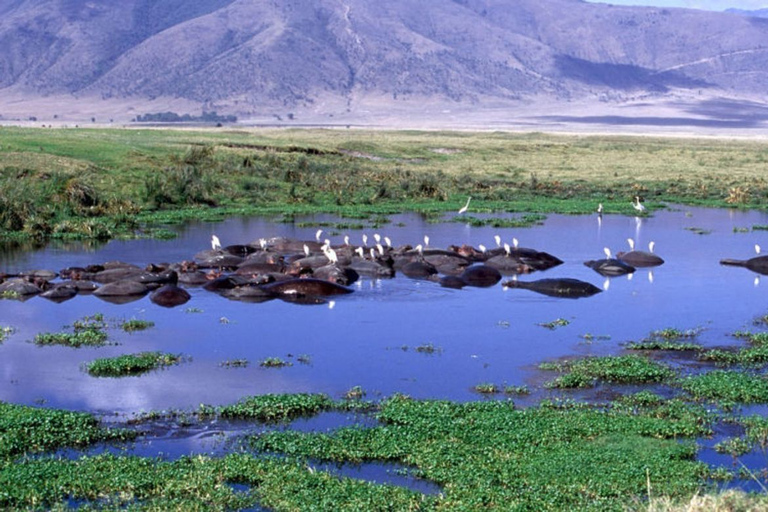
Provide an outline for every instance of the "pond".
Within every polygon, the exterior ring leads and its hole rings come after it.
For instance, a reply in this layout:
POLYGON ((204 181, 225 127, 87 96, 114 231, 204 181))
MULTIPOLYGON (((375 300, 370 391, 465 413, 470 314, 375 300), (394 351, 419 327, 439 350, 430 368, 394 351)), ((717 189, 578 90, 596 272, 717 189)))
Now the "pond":
MULTIPOLYGON (((362 278, 352 286, 355 292, 323 305, 307 306, 276 300, 260 303, 235 302, 200 288, 189 288, 190 301, 172 310, 155 305, 146 297, 120 306, 92 296, 80 296, 59 304, 37 297, 24 301, 0 301, 0 325, 16 329, 0 346, 0 401, 115 414, 231 403, 244 396, 271 393, 323 392, 337 399, 358 385, 370 400, 402 393, 418 398, 437 398, 463 401, 483 398, 473 388, 480 383, 527 387, 532 393, 514 398, 522 406, 552 395, 597 399, 601 389, 576 394, 544 388, 555 375, 536 369, 539 363, 566 357, 620 354, 627 342, 641 340, 657 329, 700 329, 696 342, 709 347, 742 344, 731 333, 752 328, 754 318, 768 313, 768 280, 746 269, 719 265, 722 258, 746 259, 755 255, 755 244, 768 245, 768 214, 762 212, 673 207, 647 217, 550 215, 540 226, 515 229, 471 226, 450 214, 438 224, 414 213, 393 216, 390 223, 374 228, 323 233, 338 245, 346 234, 358 245, 363 234, 388 236, 394 245, 423 243, 424 234, 433 248, 465 244, 495 247, 494 236, 558 256, 564 263, 549 270, 518 276, 521 281, 549 278, 574 278, 597 285, 604 292, 581 299, 554 298, 527 290, 502 287, 453 289, 399 275, 392 279, 362 278), (136 318, 154 322, 152 329, 129 334, 114 328, 109 331, 111 344, 98 348, 41 347, 31 342, 38 333, 60 331, 80 318, 100 313, 111 322, 136 318), (95 378, 82 369, 92 359, 149 350, 183 354, 183 363, 138 377, 95 378), (603 247, 625 251, 630 237, 644 250, 651 240, 665 263, 652 269, 639 269, 631 276, 604 278, 582 262, 603 257, 603 247), (279 357, 291 366, 265 369, 258 362, 279 357), (248 360, 245 367, 226 366, 227 361, 248 360), (541 325, 563 319, 551 329, 541 325)), ((2 249, 0 271, 9 273, 32 269, 59 269, 117 260, 140 265, 192 259, 195 253, 209 248, 214 233, 227 246, 278 236, 314 241, 317 223, 339 221, 322 215, 286 224, 258 218, 235 218, 219 223, 192 223, 176 228, 179 236, 172 240, 113 241, 96 247, 82 243, 54 243, 36 250, 2 249)))

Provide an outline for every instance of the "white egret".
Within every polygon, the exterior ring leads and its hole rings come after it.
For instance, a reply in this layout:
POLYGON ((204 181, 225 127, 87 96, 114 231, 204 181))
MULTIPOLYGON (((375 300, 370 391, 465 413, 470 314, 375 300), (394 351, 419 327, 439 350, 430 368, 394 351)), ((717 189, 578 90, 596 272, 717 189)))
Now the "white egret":
POLYGON ((262 238, 259 239, 259 244, 262 250, 264 250, 266 247, 267 243, 266 239, 262 238))
POLYGON ((761 251, 761 247, 757 244, 756 243, 754 247, 757 254, 760 254, 761 251))
POLYGON ((478 247, 481 252, 484 253, 488 250, 487 249, 483 244, 479 244, 479 246, 478 247))
POLYGON ((461 208, 459 209, 458 213, 461 214, 465 213, 467 210, 471 200, 471 196, 469 196, 467 201, 465 205, 461 208))
POLYGON ((634 251, 635 245, 634 241, 632 238, 628 238, 627 241, 630 248, 630 251, 634 251))
POLYGON ((366 248, 367 247, 367 243, 368 239, 367 234, 363 234, 362 237, 363 244, 366 248))
POLYGON ((429 240, 430 240, 428 235, 425 235, 424 238, 424 247, 428 247, 429 245, 429 240))
POLYGON ((513 242, 513 246, 516 250, 518 247, 518 243, 519 245, 518 239, 517 239, 513 237, 512 242, 513 242))
POLYGON ((380 244, 381 238, 380 234, 376 233, 373 236, 375 241, 378 245, 379 242, 380 244))
POLYGON ((654 249, 655 243, 654 241, 650 241, 648 246, 650 254, 651 252, 652 254, 654 249))
POLYGON ((597 209, 597 211, 598 215, 602 216, 603 211, 603 207, 602 203, 599 203, 597 209))
POLYGON ((318 229, 315 235, 316 241, 319 242, 320 242, 320 238, 323 232, 323 230, 322 229, 318 229))
POLYGON ((635 196, 635 202, 633 202, 633 208, 639 212, 645 212, 646 210, 645 206, 644 205, 640 203, 640 199, 639 196, 635 196))
POLYGON ((377 243, 376 246, 376 248, 381 256, 385 255, 384 254, 384 250, 383 246, 379 243, 377 243))
POLYGON ((303 246, 303 250, 306 257, 309 257, 310 253, 310 249, 309 248, 305 243, 303 246))
POLYGON ((361 247, 357 247, 355 250, 355 251, 359 256, 360 258, 364 258, 364 249, 361 247))
POLYGON ((604 248, 604 252, 605 254, 607 259, 611 259, 611 252, 609 248, 607 247, 604 248))
POLYGON ((509 256, 511 252, 511 248, 509 244, 508 243, 504 243, 504 250, 507 256, 509 256))
POLYGON ((348 235, 345 235, 344 238, 344 244, 347 246, 351 245, 350 244, 350 239, 348 235))
POLYGON ((385 236, 384 239, 386 245, 391 248, 392 246, 391 241, 389 237, 385 236))
POLYGON ((501 238, 499 235, 495 235, 494 238, 495 241, 497 245, 497 247, 501 247, 501 238))
POLYGON ((216 235, 212 235, 211 242, 212 249, 215 250, 221 249, 221 244, 219 239, 216 235))

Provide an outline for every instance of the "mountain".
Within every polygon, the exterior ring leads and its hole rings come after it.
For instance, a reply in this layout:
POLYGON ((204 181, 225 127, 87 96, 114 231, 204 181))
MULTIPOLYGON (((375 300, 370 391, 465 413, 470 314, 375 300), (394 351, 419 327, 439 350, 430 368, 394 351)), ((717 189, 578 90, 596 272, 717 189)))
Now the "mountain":
POLYGON ((725 12, 734 14, 738 14, 746 16, 768 18, 768 8, 759 9, 755 10, 746 10, 734 8, 729 8, 725 12))
POLYGON ((33 108, 52 113, 51 109, 91 112, 123 118, 160 108, 177 109, 181 113, 213 110, 246 118, 288 112, 341 113, 433 107, 479 109, 494 105, 593 101, 614 104, 665 99, 706 97, 763 102, 768 92, 768 20, 731 13, 596 4, 573 0, 211 0, 0 0, 0 99, 0 115, 42 115, 33 108))

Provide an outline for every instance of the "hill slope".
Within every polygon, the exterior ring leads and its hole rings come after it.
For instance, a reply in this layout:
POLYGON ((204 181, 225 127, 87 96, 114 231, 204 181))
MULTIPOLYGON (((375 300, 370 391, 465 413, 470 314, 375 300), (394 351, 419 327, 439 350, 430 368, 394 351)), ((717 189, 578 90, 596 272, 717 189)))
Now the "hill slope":
POLYGON ((647 98, 702 95, 762 100, 768 90, 768 20, 734 14, 678 9, 623 7, 569 0, 324 0, 121 0, 7 0, 0 5, 0 94, 23 100, 51 95, 98 99, 123 105, 173 97, 187 105, 245 115, 288 109, 359 108, 372 104, 384 108, 407 99, 443 105, 482 105, 539 99, 563 101, 597 99, 619 102, 647 98))

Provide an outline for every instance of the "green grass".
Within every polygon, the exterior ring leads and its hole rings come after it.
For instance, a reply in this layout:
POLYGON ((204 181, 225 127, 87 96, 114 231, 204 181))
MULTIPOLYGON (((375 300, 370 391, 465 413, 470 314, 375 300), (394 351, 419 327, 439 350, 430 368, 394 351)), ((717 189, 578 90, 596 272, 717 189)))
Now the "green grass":
POLYGON ((281 358, 277 357, 269 357, 260 361, 259 366, 267 368, 280 368, 290 366, 292 366, 292 363, 281 358))
POLYGON ((86 371, 91 375, 97 377, 118 377, 138 375, 160 368, 174 365, 180 363, 182 358, 177 354, 164 353, 155 351, 157 352, 143 352, 135 354, 130 354, 109 358, 100 358, 86 364, 86 371))
POLYGON ((557 371, 564 374, 545 384, 547 387, 558 388, 585 388, 594 386, 597 381, 618 384, 636 384, 659 383, 669 380, 674 376, 674 372, 665 366, 646 358, 635 355, 620 356, 590 357, 582 359, 557 363, 542 363, 539 369, 557 371))
MULTIPOLYGON (((404 211, 417 211, 429 215, 456 211, 472 195, 469 214, 456 221, 503 226, 529 225, 540 221, 544 213, 592 213, 600 201, 608 214, 633 214, 631 198, 640 194, 651 211, 666 202, 716 206, 759 207, 768 204, 768 185, 762 179, 765 143, 754 141, 494 133, 346 131, 341 138, 335 130, 257 130, 223 131, 98 129, 46 130, 3 126, 0 153, 0 230, 7 236, 32 236, 96 238, 135 236, 136 227, 177 222, 192 218, 220 220, 228 216, 251 214, 277 216, 324 212, 351 218, 379 218, 404 211), (527 214, 517 219, 481 219, 475 213, 516 212, 527 214), (355 150, 382 158, 375 161, 350 155, 355 150), (459 152, 440 154, 432 148, 453 148, 459 152)), ((167 230, 150 231, 150 236, 167 236, 167 230)))

